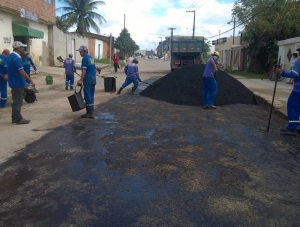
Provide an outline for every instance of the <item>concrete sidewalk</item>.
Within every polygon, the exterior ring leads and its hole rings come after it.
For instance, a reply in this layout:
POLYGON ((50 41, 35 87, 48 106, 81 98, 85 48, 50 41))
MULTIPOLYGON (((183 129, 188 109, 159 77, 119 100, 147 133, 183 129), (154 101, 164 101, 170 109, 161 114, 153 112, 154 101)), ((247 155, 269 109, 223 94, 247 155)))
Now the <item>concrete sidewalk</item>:
MULTIPOLYGON (((264 100, 269 104, 273 103, 272 102, 273 93, 274 91, 275 81, 271 81, 268 79, 250 79, 240 76, 235 75, 231 75, 243 84, 249 89, 257 96, 262 98, 264 100)), ((287 100, 293 88, 293 84, 286 84, 286 79, 282 81, 278 81, 277 84, 274 102, 274 108, 279 112, 287 116, 287 100)))

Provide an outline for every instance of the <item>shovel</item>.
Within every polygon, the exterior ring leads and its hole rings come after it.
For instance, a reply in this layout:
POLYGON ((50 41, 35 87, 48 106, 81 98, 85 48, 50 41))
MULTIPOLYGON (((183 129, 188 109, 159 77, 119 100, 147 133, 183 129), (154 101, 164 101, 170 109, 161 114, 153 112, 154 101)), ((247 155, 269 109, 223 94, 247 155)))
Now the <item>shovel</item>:
POLYGON ((146 82, 142 81, 139 82, 144 83, 149 85, 153 87, 155 86, 151 83, 146 82))

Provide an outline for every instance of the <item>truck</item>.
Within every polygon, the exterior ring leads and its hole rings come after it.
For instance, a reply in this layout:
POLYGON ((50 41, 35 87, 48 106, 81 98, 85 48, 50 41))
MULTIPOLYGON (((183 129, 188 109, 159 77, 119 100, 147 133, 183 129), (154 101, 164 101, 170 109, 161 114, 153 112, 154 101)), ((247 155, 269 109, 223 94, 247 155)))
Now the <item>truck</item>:
POLYGON ((184 37, 184 36, 176 39, 172 41, 171 52, 171 71, 173 71, 177 69, 179 69, 187 65, 197 63, 201 63, 202 59, 202 55, 204 43, 204 37, 198 36, 193 39, 190 37, 184 37))

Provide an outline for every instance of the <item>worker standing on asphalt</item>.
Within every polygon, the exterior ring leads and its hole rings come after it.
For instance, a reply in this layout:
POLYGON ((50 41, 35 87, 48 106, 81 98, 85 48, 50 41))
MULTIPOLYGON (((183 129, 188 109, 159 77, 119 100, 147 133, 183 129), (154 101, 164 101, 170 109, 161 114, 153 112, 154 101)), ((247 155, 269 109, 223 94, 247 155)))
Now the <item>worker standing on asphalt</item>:
MULTIPOLYGON (((40 73, 38 72, 36 67, 31 58, 30 56, 29 58, 29 53, 28 51, 24 51, 22 55, 21 55, 23 62, 24 71, 26 72, 29 77, 30 77, 30 66, 32 66, 35 72, 35 74, 36 74, 40 73)), ((26 82, 29 83, 31 82, 27 80, 26 82)))
POLYGON ((216 109, 216 106, 214 106, 214 102, 217 94, 217 85, 216 81, 214 77, 216 72, 218 71, 217 67, 219 55, 219 52, 215 51, 214 51, 211 56, 206 63, 205 69, 203 75, 203 108, 206 109, 216 109))
POLYGON ((21 42, 17 41, 13 43, 13 51, 8 57, 7 62, 8 70, 7 68, 8 78, 8 83, 10 88, 11 86, 12 99, 13 103, 12 104, 12 123, 21 124, 28 124, 30 121, 23 118, 21 114, 21 108, 23 103, 24 93, 24 88, 26 85, 26 80, 30 82, 31 86, 35 86, 34 82, 32 80, 29 76, 24 70, 23 62, 21 56, 24 52, 24 48, 28 46, 24 44, 21 42))
POLYGON ((89 118, 94 119, 94 97, 96 81, 96 69, 95 65, 94 60, 88 53, 88 48, 85 46, 80 46, 78 50, 80 54, 83 58, 82 59, 82 63, 81 67, 82 71, 80 80, 76 84, 80 86, 84 86, 83 91, 84 89, 84 97, 86 104, 86 114, 82 115, 82 118, 89 118))
POLYGON ((72 58, 73 56, 74 55, 70 53, 69 56, 69 58, 66 58, 64 61, 64 65, 66 76, 66 80, 65 85, 66 85, 65 89, 68 90, 68 86, 70 86, 70 90, 73 90, 74 88, 74 72, 76 72, 76 67, 74 59, 72 58))
MULTIPOLYGON (((282 70, 281 67, 277 67, 275 71, 283 77, 292 78, 294 78, 294 82, 293 89, 288 99, 287 106, 288 118, 289 122, 288 126, 284 129, 280 129, 281 133, 296 134, 299 123, 300 111, 300 58, 298 58, 293 68, 290 72, 282 70)), ((298 51, 299 56, 300 54, 300 47, 295 50, 298 51)), ((300 130, 298 130, 298 133, 300 133, 300 130)))
POLYGON ((8 49, 4 49, 1 55, 0 56, 0 91, 1 95, 0 104, 0 108, 4 108, 6 104, 7 100, 7 79, 8 81, 7 74, 7 57, 8 57, 10 53, 8 49))
POLYGON ((134 94, 134 92, 137 88, 140 81, 141 83, 141 80, 139 76, 138 63, 138 61, 135 57, 132 62, 126 65, 124 69, 126 76, 126 77, 125 81, 121 87, 118 91, 117 94, 119 95, 123 89, 132 83, 134 84, 134 85, 131 90, 131 93, 134 94))

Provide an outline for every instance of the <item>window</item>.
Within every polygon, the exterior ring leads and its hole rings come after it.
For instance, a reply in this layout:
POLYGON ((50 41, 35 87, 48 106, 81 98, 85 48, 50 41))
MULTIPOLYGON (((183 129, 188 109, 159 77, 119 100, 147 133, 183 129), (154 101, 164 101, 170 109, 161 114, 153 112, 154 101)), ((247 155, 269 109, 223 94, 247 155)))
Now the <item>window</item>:
POLYGON ((43 0, 46 2, 50 4, 52 4, 52 0, 43 0))

